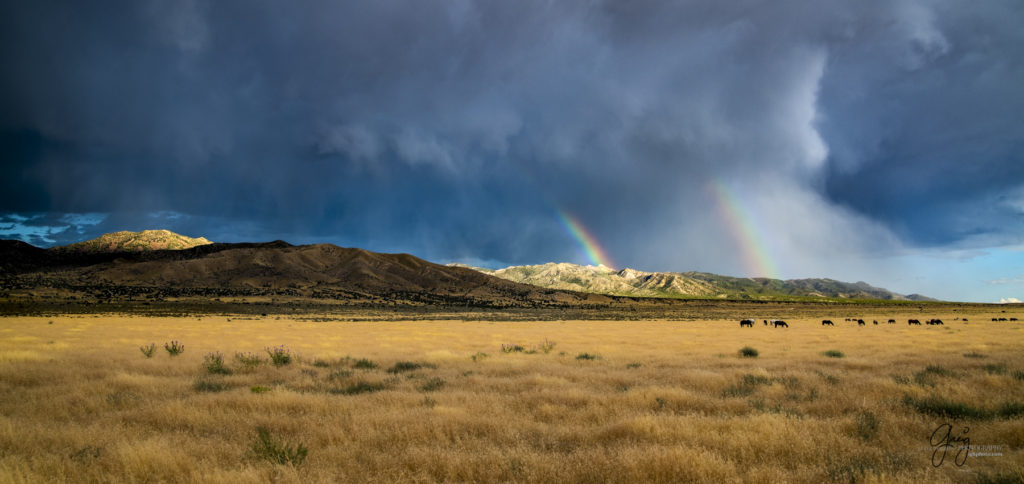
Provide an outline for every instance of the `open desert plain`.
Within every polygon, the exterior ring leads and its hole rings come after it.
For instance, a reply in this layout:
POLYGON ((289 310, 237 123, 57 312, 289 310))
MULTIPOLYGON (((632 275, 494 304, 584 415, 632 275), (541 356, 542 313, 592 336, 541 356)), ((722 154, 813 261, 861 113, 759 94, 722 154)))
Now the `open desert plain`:
POLYGON ((821 317, 788 319, 789 328, 739 326, 737 319, 610 321, 483 321, 479 320, 343 321, 313 317, 241 315, 152 316, 109 314, 11 316, 0 319, 0 480, 11 482, 367 482, 1021 482, 1024 474, 1024 323, 990 320, 1006 314, 991 306, 932 313, 916 308, 861 315, 866 325, 834 317, 835 327, 822 326, 821 317), (944 325, 907 325, 907 318, 942 318, 944 325))
POLYGON ((767 1, 671 0, 17 0, 0 2, 0 484, 43 483, 764 483, 1024 483, 1024 0, 767 1))

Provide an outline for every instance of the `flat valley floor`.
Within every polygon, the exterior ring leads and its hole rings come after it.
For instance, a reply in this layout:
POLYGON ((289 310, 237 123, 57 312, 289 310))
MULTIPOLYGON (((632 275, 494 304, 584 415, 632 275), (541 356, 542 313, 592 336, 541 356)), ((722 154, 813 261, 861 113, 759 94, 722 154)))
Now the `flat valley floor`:
POLYGON ((863 314, 867 327, 835 317, 835 327, 821 327, 820 318, 789 320, 789 329, 739 327, 738 320, 658 321, 442 321, 318 322, 290 317, 228 316, 154 317, 99 315, 0 318, 0 482, 964 482, 1024 482, 1024 322, 991 322, 998 314, 970 314, 968 323, 953 314, 922 314, 919 319, 942 318, 944 326, 908 326, 906 314, 890 325, 886 314, 863 314), (172 357, 163 345, 174 342, 185 346, 181 354, 172 357), (155 344, 148 359, 139 348, 155 344))

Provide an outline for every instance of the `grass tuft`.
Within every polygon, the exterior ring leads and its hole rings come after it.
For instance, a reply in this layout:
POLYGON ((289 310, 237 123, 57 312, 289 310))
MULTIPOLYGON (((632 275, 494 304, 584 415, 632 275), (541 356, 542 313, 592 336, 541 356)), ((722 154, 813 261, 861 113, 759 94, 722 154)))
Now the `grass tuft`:
POLYGON ((596 360, 601 358, 600 355, 588 353, 581 353, 576 356, 577 361, 578 360, 596 360))
POLYGON ((835 350, 828 350, 822 353, 822 354, 827 357, 836 358, 842 358, 845 356, 841 351, 835 350))
POLYGON ((275 439, 265 427, 258 427, 256 430, 257 434, 256 439, 251 446, 251 449, 256 456, 276 464, 296 466, 301 464, 308 455, 308 450, 301 442, 294 446, 275 439))
POLYGON ((229 388, 224 382, 212 381, 201 378, 195 381, 193 385, 193 389, 198 392, 207 392, 214 393, 223 391, 229 388))
POLYGON ((739 350, 739 356, 746 358, 755 358, 759 356, 758 350, 749 346, 745 346, 739 350))
POLYGON ((1005 375, 1008 371, 1007 367, 1003 364, 987 364, 982 367, 988 374, 993 375, 1005 375))
POLYGON ((872 412, 865 410, 857 413, 854 419, 858 436, 863 440, 868 441, 874 439, 877 433, 879 425, 879 420, 872 412))
POLYGON ((935 386, 935 377, 949 377, 955 374, 941 366, 935 365, 928 365, 924 370, 914 373, 913 380, 916 384, 924 386, 935 386))
POLYGON ((330 390, 330 393, 344 395, 355 395, 365 393, 371 393, 387 389, 388 385, 384 383, 371 383, 360 380, 355 383, 340 389, 336 389, 330 390))
POLYGON ((363 358, 356 361, 353 365, 354 368, 359 369, 369 370, 377 368, 378 366, 376 363, 368 359, 363 358))
POLYGON ((150 358, 154 355, 156 346, 155 343, 151 343, 147 345, 140 346, 140 351, 144 354, 146 358, 150 358))
POLYGON ((445 385, 445 381, 442 378, 436 377, 430 379, 419 387, 420 391, 426 392, 430 392, 439 390, 445 385))
POLYGON ((387 369, 388 373, 396 374, 409 371, 414 371, 423 368, 437 368, 433 365, 428 363, 422 363, 405 361, 401 361, 394 364, 391 368, 387 369))
POLYGON ((983 409, 974 407, 965 403, 952 401, 936 396, 919 399, 908 395, 903 398, 903 403, 920 413, 937 417, 950 418, 964 418, 985 419, 991 415, 983 409))

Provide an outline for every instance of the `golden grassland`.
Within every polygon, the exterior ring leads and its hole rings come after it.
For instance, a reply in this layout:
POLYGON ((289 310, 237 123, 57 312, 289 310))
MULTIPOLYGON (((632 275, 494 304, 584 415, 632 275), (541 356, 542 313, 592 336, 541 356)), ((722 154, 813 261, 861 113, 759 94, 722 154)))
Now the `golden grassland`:
POLYGON ((347 481, 564 482, 925 482, 1024 482, 1024 323, 989 321, 992 315, 972 314, 967 323, 941 313, 945 326, 871 325, 887 316, 866 314, 867 328, 836 319, 836 328, 823 328, 818 319, 790 320, 790 329, 740 328, 737 321, 355 322, 309 322, 286 317, 216 316, 173 318, 97 315, 0 318, 0 482, 74 481, 301 482, 347 481), (953 447, 940 467, 933 466, 932 433, 947 422, 956 436, 967 432, 975 452, 959 467, 953 447), (293 361, 279 367, 270 364, 266 348, 284 345, 293 361), (222 352, 226 374, 211 373, 208 354, 222 352), (186 345, 183 354, 171 358, 162 345, 174 339, 186 345), (262 363, 246 365, 234 358, 235 353, 259 353, 262 363), (146 358, 138 347, 156 342, 154 357, 146 358), (501 345, 519 344, 526 351, 503 353, 501 345), (740 348, 756 348, 758 357, 740 357, 740 348), (261 447, 257 427, 267 430, 261 447), (303 460, 298 445, 309 451, 303 460))

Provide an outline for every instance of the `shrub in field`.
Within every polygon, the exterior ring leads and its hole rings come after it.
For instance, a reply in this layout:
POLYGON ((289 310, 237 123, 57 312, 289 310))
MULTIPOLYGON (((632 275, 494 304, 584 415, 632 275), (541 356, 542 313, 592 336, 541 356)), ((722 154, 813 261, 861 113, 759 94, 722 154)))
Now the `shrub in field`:
POLYGON ((638 362, 631 362, 626 365, 627 370, 628 369, 633 369, 642 367, 642 364, 638 362))
POLYGON ((521 352, 525 352, 525 348, 521 345, 515 344, 502 344, 501 349, 504 353, 521 352))
POLYGON ((419 387, 421 391, 426 392, 436 391, 440 389, 445 385, 445 381, 442 378, 436 377, 430 379, 419 387))
POLYGON ((331 380, 342 379, 352 376, 352 370, 343 369, 339 369, 332 372, 328 375, 328 379, 331 380))
POLYGON ((271 391, 271 388, 266 386, 255 385, 250 388, 250 389, 252 393, 265 393, 271 391))
POLYGON ((434 365, 429 364, 425 363, 421 363, 405 361, 401 361, 396 363, 390 368, 386 371, 389 373, 396 374, 403 372, 417 370, 425 367, 430 368, 434 368, 434 365))
POLYGON ((822 354, 827 357, 837 358, 841 358, 845 356, 841 351, 835 350, 828 350, 822 353, 822 354))
POLYGON ((360 380, 355 383, 340 389, 336 389, 330 390, 330 393, 346 395, 355 395, 365 393, 370 393, 382 390, 387 389, 388 385, 384 383, 371 383, 360 380))
POLYGON ((377 368, 378 366, 376 363, 370 360, 364 358, 356 361, 353 366, 355 368, 368 370, 377 368))
POLYGON ((987 356, 977 351, 971 351, 973 352, 966 353, 962 356, 969 358, 983 358, 987 356))
POLYGON ((594 360, 602 358, 600 356, 596 354, 585 353, 581 353, 576 356, 577 361, 578 360, 594 360))
POLYGON ((219 351, 214 353, 211 353, 204 356, 204 360, 203 367, 211 374, 222 374, 226 375, 232 372, 225 366, 223 356, 219 351))
POLYGON ((264 360, 256 353, 247 353, 235 352, 234 358, 237 362, 247 368, 254 368, 262 364, 264 360))
POLYGON ((319 359, 315 359, 312 366, 322 368, 327 368, 331 366, 331 365, 328 361, 319 359))
POLYGON ((265 349, 270 357, 271 363, 276 367, 286 366, 292 362, 292 357, 289 350, 284 345, 265 349))
POLYGON ((472 361, 476 362, 488 357, 487 353, 479 352, 471 356, 472 361))
POLYGON ((156 346, 155 347, 155 343, 151 343, 147 345, 140 346, 140 351, 144 354, 146 358, 150 358, 154 355, 156 346))
POLYGON ((879 425, 879 420, 872 412, 864 410, 858 413, 855 417, 855 423, 858 435, 864 440, 871 440, 876 436, 879 425))
POLYGON ((308 450, 301 442, 294 446, 280 441, 276 439, 270 434, 269 430, 263 427, 258 427, 256 430, 257 434, 256 439, 252 444, 251 449, 256 456, 276 464, 289 465, 296 466, 301 464, 308 455, 308 450))
POLYGON ((225 383, 212 381, 200 378, 194 382, 193 387, 194 390, 200 392, 219 392, 228 389, 228 387, 225 383))
POLYGON ((908 395, 904 397, 904 404, 924 414, 948 418, 963 418, 986 419, 998 418, 1003 419, 1012 419, 1024 415, 1024 404, 1016 402, 1005 402, 993 411, 983 408, 975 407, 965 403, 948 400, 939 396, 935 396, 919 399, 908 395))
POLYGON ((556 345, 556 343, 549 340, 545 338, 545 340, 538 346, 539 350, 546 354, 550 353, 556 345))
POLYGON ((822 372, 819 372, 819 376, 828 384, 833 385, 838 385, 840 381, 839 377, 831 374, 826 374, 822 372))
POLYGON ((759 352, 755 349, 751 347, 747 346, 739 350, 739 355, 742 357, 755 358, 759 356, 759 352))
POLYGON ((1007 373, 1007 367, 1003 364, 988 364, 983 366, 983 368, 988 374, 995 375, 1003 375, 1007 373))
POLYGON ((914 373, 913 380, 916 384, 921 385, 934 386, 935 382, 934 377, 948 377, 953 376, 953 373, 943 367, 936 365, 928 365, 924 370, 914 373))
POLYGON ((1015 379, 1020 381, 1024 381, 1024 371, 1023 371, 1017 370, 1019 371, 1014 371, 1012 375, 1015 379))
POLYGON ((164 347, 171 357, 176 356, 182 353, 185 349, 184 345, 176 341, 172 341, 164 344, 164 347))

